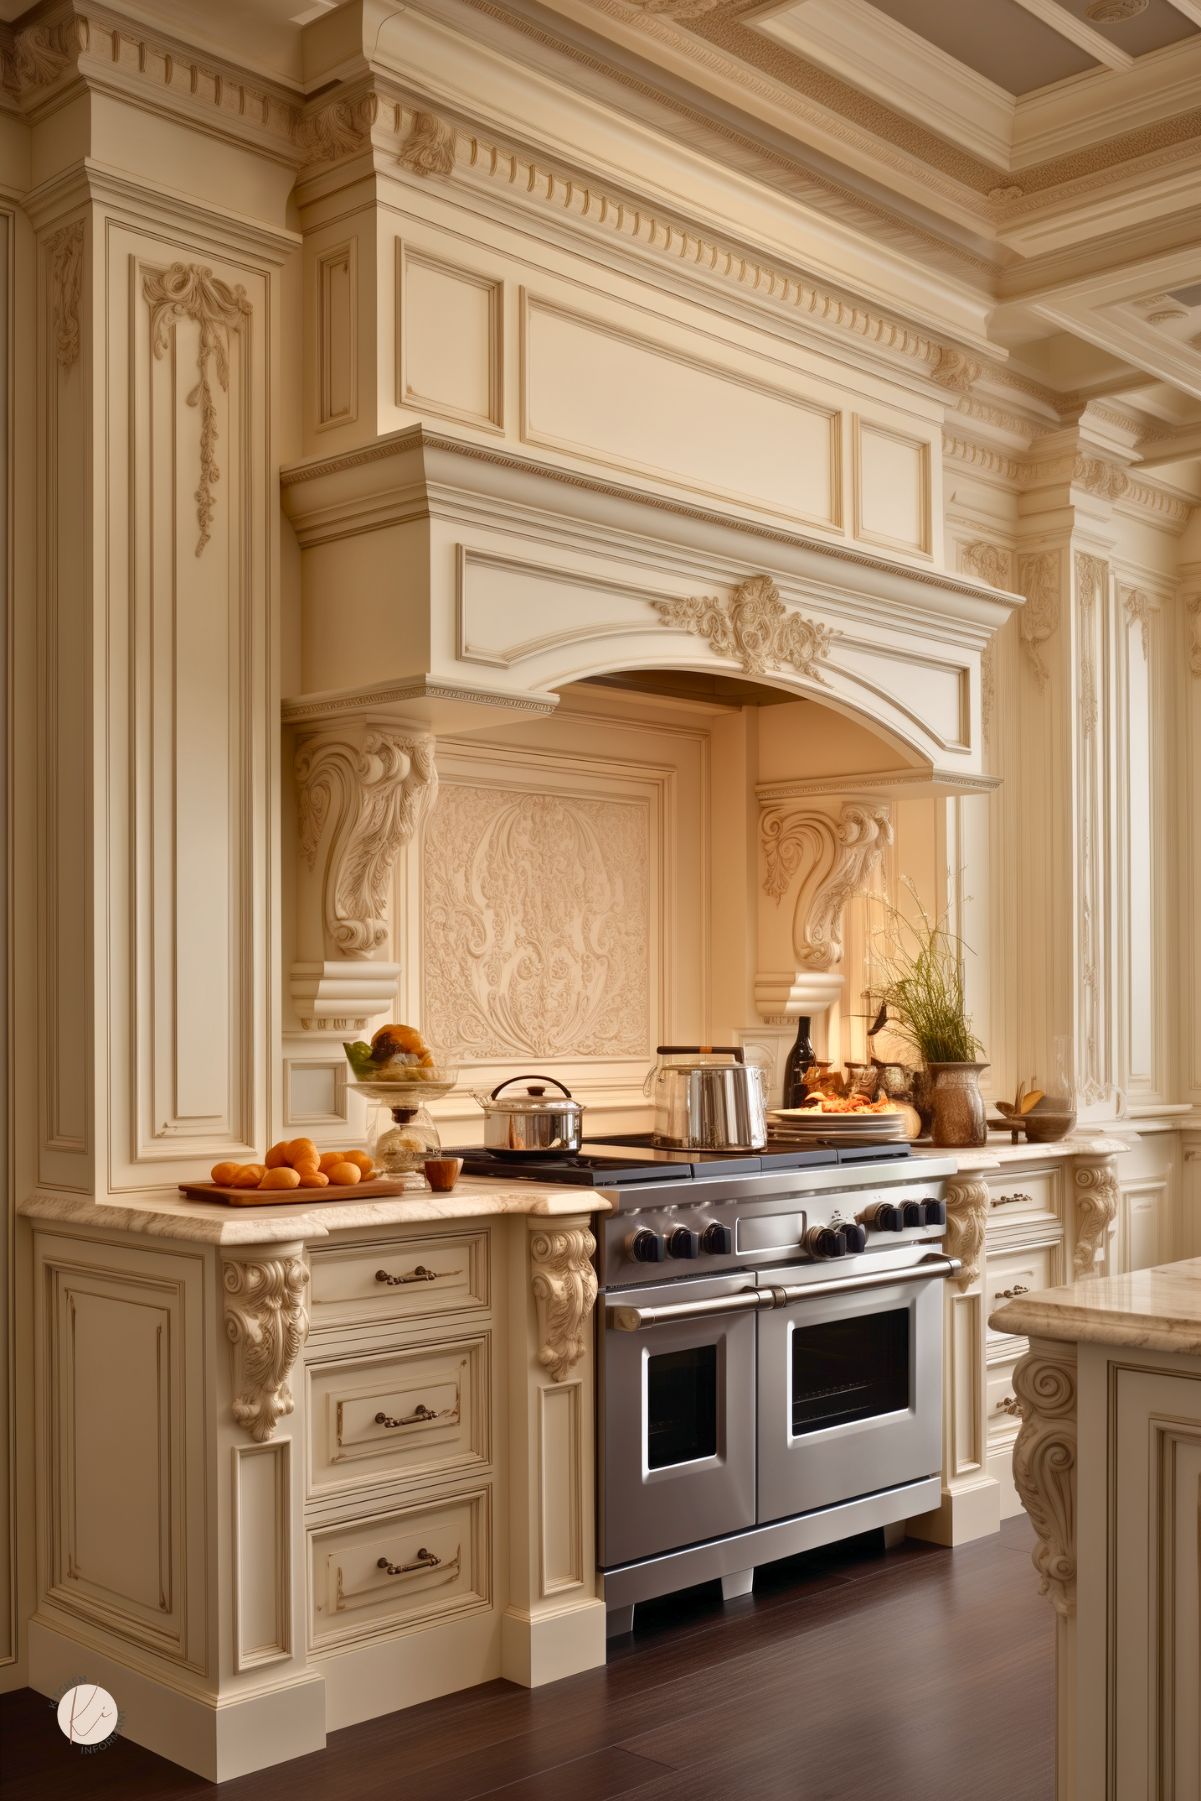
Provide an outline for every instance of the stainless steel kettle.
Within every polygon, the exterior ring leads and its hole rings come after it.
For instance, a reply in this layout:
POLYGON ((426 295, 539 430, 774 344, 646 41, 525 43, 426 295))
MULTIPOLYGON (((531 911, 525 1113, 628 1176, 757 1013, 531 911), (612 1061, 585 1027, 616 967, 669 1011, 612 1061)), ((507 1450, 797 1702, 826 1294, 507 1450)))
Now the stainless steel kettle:
POLYGON ((658 1046, 656 1055, 662 1060, 649 1072, 643 1090, 654 1102, 652 1133, 655 1144, 668 1148, 718 1150, 758 1150, 766 1145, 766 1071, 757 1063, 746 1063, 744 1047, 658 1046))

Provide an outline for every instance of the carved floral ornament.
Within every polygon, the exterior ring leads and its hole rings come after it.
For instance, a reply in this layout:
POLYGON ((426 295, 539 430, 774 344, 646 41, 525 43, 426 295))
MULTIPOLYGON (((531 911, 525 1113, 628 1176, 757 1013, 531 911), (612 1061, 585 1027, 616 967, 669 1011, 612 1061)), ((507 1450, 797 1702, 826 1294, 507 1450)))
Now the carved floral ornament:
POLYGON ((54 233, 47 241, 48 285, 54 323, 55 354, 58 364, 65 369, 72 367, 79 357, 81 342, 81 326, 80 317, 85 236, 85 222, 81 219, 72 222, 54 233))
POLYGON ((868 888, 895 836, 890 813, 884 804, 846 802, 837 819, 816 809, 786 810, 773 806, 761 816, 760 839, 764 862, 763 890, 779 904, 798 872, 803 870, 794 916, 793 949, 800 967, 817 971, 831 971, 843 958, 842 924, 845 907, 852 896, 868 888))
POLYGON ((222 390, 229 389, 230 332, 241 332, 250 320, 252 310, 243 286, 233 286, 216 277, 206 265, 174 263, 167 270, 146 272, 142 286, 151 313, 151 344, 156 359, 168 351, 173 332, 182 319, 195 323, 199 329, 198 380, 187 396, 187 404, 200 410, 200 482, 195 494, 199 532, 195 555, 200 556, 211 537, 210 528, 215 510, 214 488, 221 475, 216 459, 217 409, 210 376, 213 372, 222 390))
POLYGON ((1018 560, 1018 591, 1024 595, 1026 603, 1019 617, 1019 631, 1021 643, 1040 687, 1045 688, 1049 678, 1049 672, 1041 648, 1058 629, 1060 605, 1060 556, 1058 551, 1048 550, 1020 556, 1018 560))
POLYGON ((748 675, 759 676, 787 667, 816 682, 825 678, 817 663, 827 657, 835 633, 832 628, 808 619, 786 606, 772 577, 757 574, 741 582, 727 599, 705 596, 652 601, 664 625, 685 629, 705 639, 717 655, 736 661, 748 675))
POLYGON ((967 1177, 955 1177, 948 1182, 946 1192, 947 1228, 945 1249, 948 1255, 959 1260, 963 1266, 953 1279, 960 1290, 965 1291, 978 1279, 990 1205, 990 1195, 984 1180, 967 1177))
POLYGON ((295 1403, 288 1380, 304 1342, 308 1325, 306 1290, 310 1276, 303 1256, 283 1254, 261 1261, 225 1260, 223 1272, 225 1328, 239 1360, 232 1409, 235 1419, 258 1443, 270 1439, 280 1418, 292 1414, 295 1403))
POLYGON ((1201 595, 1193 595, 1186 602, 1191 624, 1189 660, 1191 672, 1195 676, 1201 677, 1201 595))
POLYGON ((1012 1383, 1023 1420, 1013 1447, 1013 1480, 1038 1538, 1031 1556, 1044 1591, 1059 1614, 1066 1617, 1076 1612, 1076 1504, 1077 1392, 1075 1350, 1060 1345, 1035 1344, 1016 1366, 1012 1383))
POLYGON ((1075 1202, 1075 1240, 1073 1254, 1073 1274, 1077 1278, 1090 1275, 1103 1260, 1105 1248, 1117 1215, 1120 1193, 1115 1163, 1111 1157, 1095 1163, 1077 1161, 1074 1170, 1075 1202))
POLYGON ((536 1358, 556 1382, 563 1382, 584 1353, 588 1342, 588 1324, 599 1287, 591 1259, 597 1247, 592 1233, 583 1225, 552 1226, 536 1228, 529 1241, 532 1270, 532 1287, 537 1313, 540 1346, 536 1358))

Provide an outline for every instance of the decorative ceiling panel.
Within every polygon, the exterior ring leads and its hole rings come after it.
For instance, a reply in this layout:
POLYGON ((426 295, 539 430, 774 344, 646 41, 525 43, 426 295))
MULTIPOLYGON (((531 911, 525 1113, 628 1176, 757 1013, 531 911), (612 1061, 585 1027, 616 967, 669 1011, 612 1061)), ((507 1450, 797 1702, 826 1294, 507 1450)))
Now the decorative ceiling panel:
POLYGON ((950 0, 872 0, 877 9, 1015 96, 1094 70, 1098 65, 1094 58, 1013 0, 950 0))
POLYGON ((1137 58, 1197 34, 1198 26, 1167 0, 1056 0, 1056 4, 1091 26, 1128 54, 1137 58))

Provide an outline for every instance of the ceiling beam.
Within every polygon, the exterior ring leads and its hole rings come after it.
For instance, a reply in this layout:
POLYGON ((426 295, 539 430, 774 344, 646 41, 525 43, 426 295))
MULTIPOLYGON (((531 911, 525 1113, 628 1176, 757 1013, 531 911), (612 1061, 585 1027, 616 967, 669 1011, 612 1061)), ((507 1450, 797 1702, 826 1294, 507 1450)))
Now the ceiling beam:
POLYGON ((1152 469, 1195 457, 1201 456, 1201 422, 1153 436, 1138 445, 1139 468, 1152 469))
POLYGON ((1099 61, 1116 70, 1126 70, 1133 66, 1134 58, 1084 21, 1057 4, 1055 0, 1017 0, 1017 4, 1048 25, 1062 36, 1071 40, 1099 61))

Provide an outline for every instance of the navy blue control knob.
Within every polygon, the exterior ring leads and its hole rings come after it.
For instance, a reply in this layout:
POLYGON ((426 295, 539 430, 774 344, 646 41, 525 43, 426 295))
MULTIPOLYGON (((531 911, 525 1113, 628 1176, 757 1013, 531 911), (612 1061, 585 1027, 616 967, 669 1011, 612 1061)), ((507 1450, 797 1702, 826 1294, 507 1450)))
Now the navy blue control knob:
POLYGON ((732 1254, 734 1247, 734 1235, 731 1227, 717 1223, 712 1223, 706 1226, 701 1237, 701 1247, 707 1254, 722 1255, 732 1254))
POLYGON ((929 1200, 922 1203, 923 1224, 928 1225, 944 1226, 946 1222, 946 1210, 945 1203, 940 1200, 929 1200))
POLYGON ((814 1226, 807 1230, 803 1241, 805 1250, 818 1259, 829 1259, 845 1255, 847 1248, 845 1239, 839 1229, 826 1226, 814 1226))
POLYGON ((841 1224, 839 1230, 844 1242, 848 1254, 857 1254, 866 1250, 867 1235, 865 1227, 861 1224, 853 1222, 841 1224))
POLYGON ((699 1255, 700 1245, 700 1234, 683 1226, 672 1229, 667 1240, 667 1250, 670 1257, 678 1259, 694 1259, 699 1255))
POLYGON ((631 1254, 635 1260, 650 1263, 659 1263, 665 1260, 667 1253, 666 1241, 658 1234, 648 1229, 640 1229, 634 1233, 628 1247, 631 1254))

